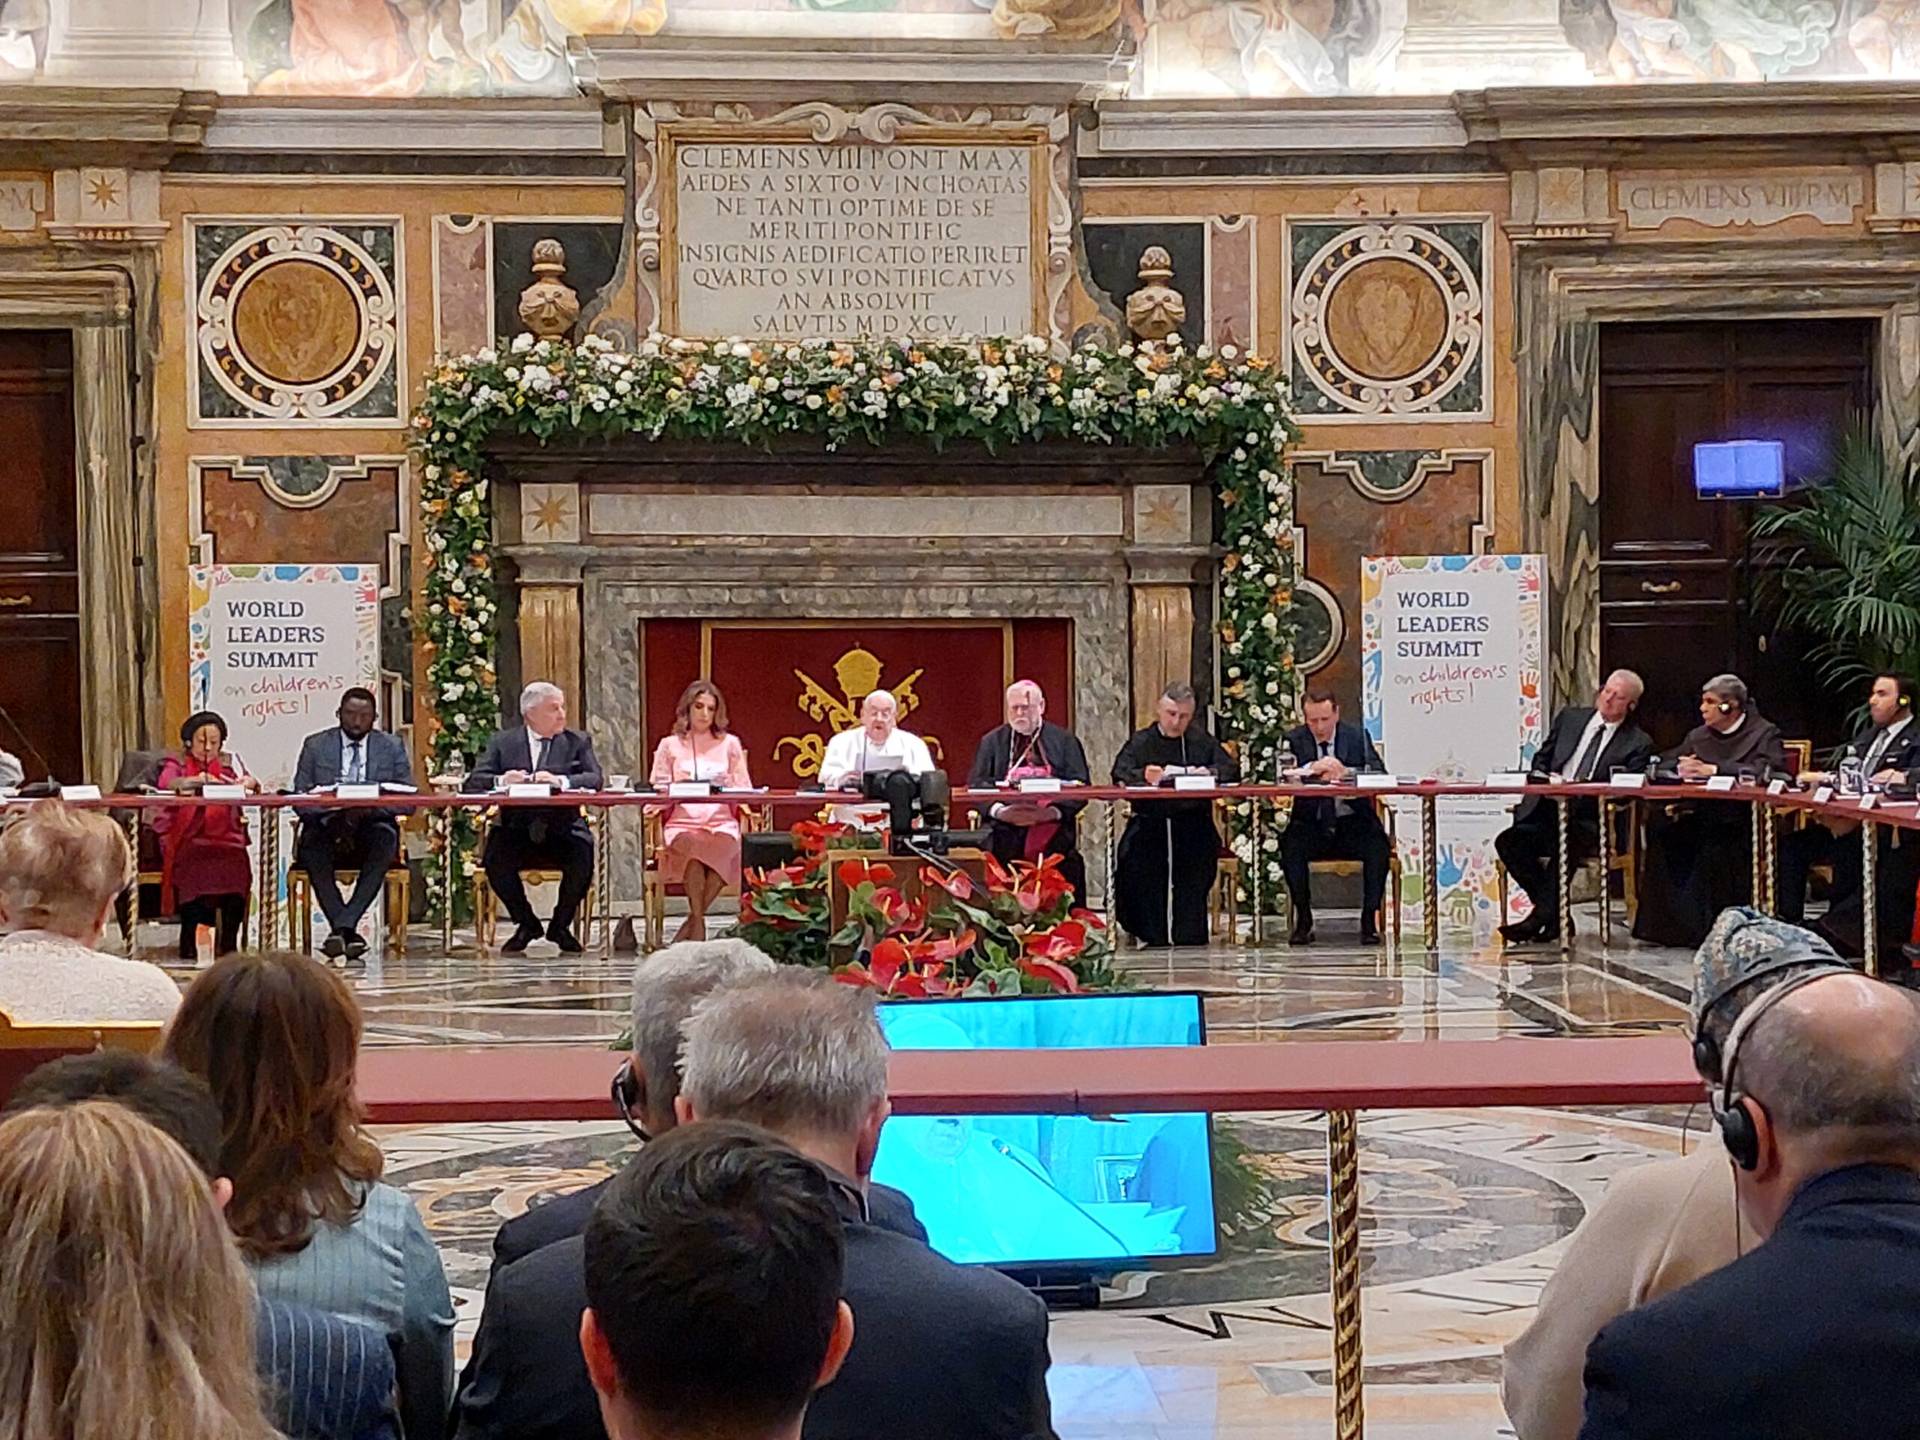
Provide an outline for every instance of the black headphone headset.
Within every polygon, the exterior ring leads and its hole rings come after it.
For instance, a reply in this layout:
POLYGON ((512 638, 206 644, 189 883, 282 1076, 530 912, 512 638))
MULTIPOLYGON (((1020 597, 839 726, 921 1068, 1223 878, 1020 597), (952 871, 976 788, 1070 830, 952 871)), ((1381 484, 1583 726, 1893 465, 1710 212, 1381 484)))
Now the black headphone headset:
MULTIPOLYGON (((1753 1171, 1759 1163, 1759 1136, 1754 1115, 1760 1104, 1743 1094, 1737 1087, 1737 1068, 1741 1044, 1763 1015, 1792 992, 1831 975, 1859 973, 1844 964, 1817 964, 1802 973, 1791 976, 1750 1003, 1736 1019, 1727 1037, 1721 1087, 1714 1104, 1714 1115, 1723 1142, 1732 1162, 1742 1170, 1753 1171)), ((1720 1049, 1704 1034, 1697 1034, 1694 1043, 1695 1060, 1702 1074, 1719 1074, 1720 1049), (1712 1069, 1702 1060, 1712 1060, 1712 1069)), ((1785 960, 1767 968, 1771 970, 1805 961, 1785 960)))

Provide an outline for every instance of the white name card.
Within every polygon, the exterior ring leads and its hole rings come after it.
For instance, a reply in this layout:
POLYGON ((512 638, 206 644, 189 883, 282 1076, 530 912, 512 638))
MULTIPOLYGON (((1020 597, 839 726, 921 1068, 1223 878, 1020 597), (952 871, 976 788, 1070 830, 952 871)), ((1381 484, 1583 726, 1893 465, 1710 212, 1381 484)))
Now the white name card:
POLYGON ((1874 809, 1877 804, 1879 797, 1876 793, 1868 792, 1858 797, 1858 808, 1862 810, 1874 809))
POLYGON ((507 787, 508 798, 546 798, 552 796, 553 790, 549 784, 536 782, 515 783, 507 787))
POLYGON ((1485 784, 1491 788, 1524 787, 1528 782, 1529 776, 1528 772, 1496 772, 1488 774, 1485 784))
POLYGON ((337 787, 336 794, 340 799, 375 799, 380 797, 381 789, 378 783, 342 783, 337 787))
POLYGON ((1825 804, 1833 798, 1833 789, 1829 786, 1820 786, 1814 792, 1813 799, 1816 804, 1825 804))
POLYGON ((1394 788, 1400 783, 1398 777, 1390 774, 1361 773, 1354 776, 1354 781, 1359 788, 1367 790, 1388 789, 1394 788))
POLYGON ((668 793, 670 798, 704 798, 711 794, 712 788, 708 781, 674 781, 669 784, 668 793))
POLYGON ((96 801, 102 799, 102 792, 97 785, 64 785, 60 787, 60 797, 66 801, 96 801))
POLYGON ((1021 793, 1034 794, 1034 793, 1049 794, 1059 793, 1063 786, 1062 779, 1055 777, 1030 777, 1019 780, 1017 787, 1021 793))
POLYGON ((204 799, 227 801, 245 799, 247 794, 244 786, 235 784, 205 785, 201 792, 204 799))
POLYGON ((1788 788, 1787 783, 1784 779, 1774 779, 1768 783, 1767 792, 1770 796, 1778 796, 1784 794, 1788 788))
POLYGON ((1708 778, 1705 788, 1709 791, 1726 792, 1734 789, 1737 777, 1730 775, 1716 775, 1708 778))
POLYGON ((1210 774, 1180 774, 1173 777, 1173 789, 1180 791, 1210 791, 1216 788, 1216 777, 1210 774))
POLYGON ((1646 777, 1644 773, 1622 773, 1610 776, 1608 784, 1611 788, 1622 789, 1633 789, 1644 788, 1646 784, 1646 777))

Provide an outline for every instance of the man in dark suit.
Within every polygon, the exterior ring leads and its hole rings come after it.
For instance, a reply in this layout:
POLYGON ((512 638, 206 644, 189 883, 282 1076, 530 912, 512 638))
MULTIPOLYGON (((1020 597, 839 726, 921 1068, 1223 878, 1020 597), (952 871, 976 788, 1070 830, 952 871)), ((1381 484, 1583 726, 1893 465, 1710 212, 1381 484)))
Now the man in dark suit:
MULTIPOLYGON (((1637 673, 1622 669, 1612 673, 1596 694, 1593 706, 1566 706, 1555 715, 1542 745, 1536 751, 1529 771, 1540 781, 1556 775, 1570 782, 1606 781, 1616 768, 1641 772, 1654 751, 1650 737, 1632 722, 1632 713, 1645 689, 1637 673)), ((1561 923, 1557 877, 1558 817, 1554 801, 1538 795, 1524 798, 1515 810, 1513 824, 1495 838, 1495 848, 1509 875, 1530 900, 1533 910, 1525 920, 1499 927, 1509 944, 1558 939, 1561 923)), ((1569 863, 1577 865, 1598 851, 1598 803, 1592 799, 1576 800, 1569 816, 1569 863)))
POLYGON ((1819 970, 1785 981, 1748 1007, 1730 1034, 1715 1104, 1746 1232, 1760 1241, 1732 1263, 1605 1326, 1587 1351, 1584 1440, 1776 1440, 1912 1434, 1920 1402, 1920 1120, 1920 1006, 1912 995, 1857 974, 1819 970))
MULTIPOLYGON (((544 933, 564 953, 579 954, 583 948, 571 928, 592 880, 595 842, 579 808, 503 806, 488 835, 482 862, 489 884, 516 924, 514 935, 501 947, 504 954, 520 954, 544 932, 527 896, 520 871, 530 868, 556 868, 563 874, 553 915, 544 933)), ((549 682, 533 682, 522 691, 520 710, 524 724, 496 733, 465 784, 467 792, 481 792, 521 783, 543 783, 557 791, 601 789, 604 779, 588 735, 568 728, 565 694, 549 682)))
MULTIPOLYGON (((1090 768, 1082 745, 1070 731, 1045 720, 1045 697, 1038 684, 1022 679, 1005 691, 1007 723, 984 735, 977 746, 967 788, 982 790, 1027 779, 1054 780, 1081 785, 1090 783, 1090 768)), ((1077 817, 1087 802, 1060 795, 1035 795, 998 801, 989 806, 990 850, 1000 861, 1037 860, 1048 853, 1063 856, 1061 872, 1073 885, 1076 903, 1085 903, 1085 863, 1077 848, 1077 817)))
POLYGON ((585 1240, 587 1308, 578 1337, 608 1430, 615 1440, 721 1440, 798 1435, 812 1395, 835 1379, 851 1346, 855 1328, 845 1289, 845 1196, 821 1167, 757 1126, 715 1120, 686 1128, 650 1147, 598 1204, 585 1240))
MULTIPOLYGON (((289 1440, 399 1440, 400 1427, 396 1404, 396 1363, 385 1338, 371 1327, 303 1306, 260 1299, 254 1308, 256 1366, 274 1430, 289 1440)), ((233 1182, 219 1171, 223 1122, 217 1103, 203 1081, 174 1065, 124 1051, 107 1050, 56 1060, 36 1069, 14 1090, 4 1113, 104 1101, 121 1105, 177 1142, 207 1178, 216 1201, 224 1208, 234 1195, 233 1182)))
MULTIPOLYGON (((842 1197, 846 1257, 845 1297, 857 1316, 853 1348, 837 1379, 815 1397, 802 1431, 807 1440, 857 1440, 910 1435, 916 1440, 1051 1440, 1046 1309, 1037 1297, 993 1270, 954 1265, 927 1245, 881 1226, 865 1188, 887 1109, 887 1049, 869 996, 794 966, 723 988, 698 1007, 685 1029, 679 1120, 724 1119, 760 1124, 827 1169, 842 1197)), ((497 1273, 455 1405, 456 1436, 463 1440, 599 1440, 606 1432, 576 1337, 585 1304, 584 1243, 578 1237, 547 1246, 497 1273)))
MULTIPOLYGON (((1310 862, 1325 858, 1358 859, 1364 864, 1360 932, 1363 945, 1380 943, 1379 921, 1391 859, 1390 842, 1374 806, 1365 800, 1295 799, 1281 841, 1282 864, 1293 906, 1292 944, 1309 944, 1314 938, 1310 862)), ((1310 689, 1302 712, 1306 723, 1289 732, 1285 741, 1301 778, 1329 783, 1345 783, 1355 771, 1380 772, 1385 768, 1368 734, 1359 726, 1341 721, 1338 700, 1329 689, 1310 689)))
MULTIPOLYGON (((1778 852, 1779 915, 1798 924, 1804 915, 1810 869, 1828 863, 1834 869, 1828 909, 1815 928, 1845 953, 1860 955, 1864 941, 1863 857, 1857 823, 1821 817, 1781 834, 1778 852)), ((1877 785, 1906 781, 1909 771, 1920 768, 1920 724, 1914 723, 1915 687, 1905 677, 1884 673, 1874 678, 1868 702, 1868 725, 1833 757, 1833 768, 1800 775, 1801 784, 1834 785, 1838 768, 1850 758, 1867 780, 1877 785)), ((1883 827, 1879 838, 1877 900, 1879 953, 1891 956, 1911 937, 1916 881, 1920 876, 1920 845, 1891 827, 1883 827)))
MULTIPOLYGON (((368 948, 357 927, 380 893, 400 846, 396 812, 381 807, 301 810, 296 855, 331 930, 322 947, 327 956, 357 958, 368 948), (343 901, 336 880, 336 869, 357 870, 354 891, 343 901)), ((343 692, 336 714, 338 725, 307 737, 300 752, 292 789, 302 794, 346 784, 412 786, 412 765, 399 738, 375 729, 377 709, 373 692, 356 686, 343 692)))

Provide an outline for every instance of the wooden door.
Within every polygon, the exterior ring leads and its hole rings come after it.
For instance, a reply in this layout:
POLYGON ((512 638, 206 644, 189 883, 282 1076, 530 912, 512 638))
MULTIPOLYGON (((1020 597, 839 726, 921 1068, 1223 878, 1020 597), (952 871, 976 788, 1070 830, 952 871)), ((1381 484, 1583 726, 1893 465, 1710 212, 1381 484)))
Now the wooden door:
POLYGON ((1839 740, 1854 697, 1828 695, 1804 662, 1807 642, 1754 620, 1751 600, 1764 555, 1748 550, 1752 502, 1699 500, 1693 489, 1693 445, 1702 441, 1765 437, 1785 440, 1789 479, 1817 476, 1849 416, 1869 405, 1872 322, 1864 319, 1786 322, 1721 322, 1606 326, 1602 329, 1600 422, 1601 648, 1603 671, 1625 665, 1648 682, 1641 720, 1662 747, 1673 745, 1697 722, 1698 685, 1717 672, 1733 671, 1749 682, 1758 708, 1791 736, 1808 736, 1823 744, 1839 740))
POLYGON ((0 524, 0 747, 18 755, 30 780, 51 776, 68 783, 83 780, 78 597, 78 547, 72 349, 69 332, 0 329, 0 524))

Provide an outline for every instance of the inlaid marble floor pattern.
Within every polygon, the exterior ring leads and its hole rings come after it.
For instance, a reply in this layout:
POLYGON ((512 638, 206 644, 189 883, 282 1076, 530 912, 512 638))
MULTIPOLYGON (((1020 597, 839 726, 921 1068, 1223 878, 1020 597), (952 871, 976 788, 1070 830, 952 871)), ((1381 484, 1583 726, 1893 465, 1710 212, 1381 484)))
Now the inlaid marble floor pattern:
MULTIPOLYGON (((1486 1440, 1512 1434, 1498 1400, 1500 1347, 1523 1326, 1571 1231, 1613 1174, 1697 1142, 1702 1117, 1679 1111, 1506 1110, 1374 1112, 1362 1117, 1367 1434, 1397 1440, 1486 1440)), ((1117 1275, 1096 1310, 1056 1312, 1052 1330, 1054 1421, 1063 1440, 1301 1440, 1333 1434, 1321 1116, 1287 1113, 1217 1117, 1259 1178, 1258 1196, 1216 1258, 1189 1269, 1117 1275)), ((1298 951, 1282 943, 1129 952, 1123 963, 1140 985, 1204 990, 1215 1044, 1394 1038, 1407 1041, 1644 1033, 1683 1024, 1691 956, 1629 945, 1598 954, 1589 912, 1575 954, 1450 943, 1435 956, 1411 945, 1395 956, 1358 948, 1336 916, 1323 919, 1320 944, 1298 951)), ((561 1043, 605 1047, 623 1030, 633 956, 432 954, 420 931, 407 958, 373 957, 348 969, 366 1010, 368 1045, 561 1043)), ((463 1357, 479 1317, 494 1230, 529 1205, 611 1174, 630 1152, 627 1131, 610 1117, 606 1123, 391 1127, 383 1132, 391 1178, 411 1191, 443 1250, 458 1306, 463 1357)))

